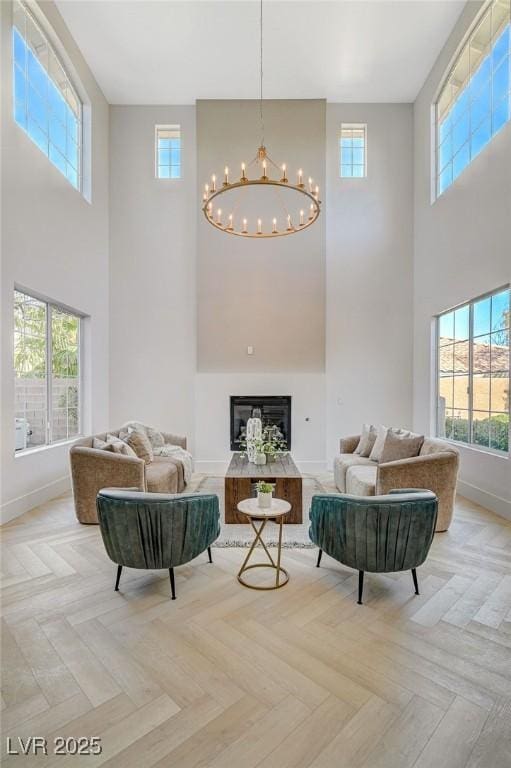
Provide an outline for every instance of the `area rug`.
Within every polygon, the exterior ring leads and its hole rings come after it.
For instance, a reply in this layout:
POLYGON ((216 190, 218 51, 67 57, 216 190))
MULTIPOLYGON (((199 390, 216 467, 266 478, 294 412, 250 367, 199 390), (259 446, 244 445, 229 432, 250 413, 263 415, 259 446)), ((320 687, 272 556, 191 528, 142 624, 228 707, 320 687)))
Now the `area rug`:
MULTIPOLYGON (((225 524, 224 495, 224 476, 219 476, 195 473, 186 492, 214 493, 219 496, 221 533, 214 546, 221 547, 249 547, 254 538, 254 533, 250 524, 225 524)), ((327 493, 336 492, 332 475, 325 474, 320 476, 303 475, 303 520, 302 524, 284 524, 282 546, 286 547, 305 548, 314 547, 309 538, 309 511, 312 496, 317 493, 327 493)), ((278 526, 270 520, 266 525, 263 538, 269 547, 276 547, 278 543, 278 526)))

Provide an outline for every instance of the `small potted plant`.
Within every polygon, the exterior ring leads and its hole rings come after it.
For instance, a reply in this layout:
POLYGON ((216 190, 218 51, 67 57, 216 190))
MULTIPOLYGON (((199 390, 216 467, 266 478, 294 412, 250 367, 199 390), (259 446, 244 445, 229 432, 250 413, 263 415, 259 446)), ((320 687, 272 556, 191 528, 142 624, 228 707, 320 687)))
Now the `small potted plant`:
POLYGON ((254 463, 257 465, 264 465, 267 461, 267 457, 264 448, 264 443, 262 440, 254 441, 254 446, 255 454, 254 463))
POLYGON ((277 426, 273 425, 264 426, 262 435, 263 443, 263 448, 266 458, 267 463, 273 462, 277 457, 283 453, 287 446, 282 434, 277 426))
POLYGON ((262 508, 270 508, 272 499, 272 493, 274 489, 274 485, 270 483, 263 481, 259 481, 256 485, 257 492, 258 506, 262 508))

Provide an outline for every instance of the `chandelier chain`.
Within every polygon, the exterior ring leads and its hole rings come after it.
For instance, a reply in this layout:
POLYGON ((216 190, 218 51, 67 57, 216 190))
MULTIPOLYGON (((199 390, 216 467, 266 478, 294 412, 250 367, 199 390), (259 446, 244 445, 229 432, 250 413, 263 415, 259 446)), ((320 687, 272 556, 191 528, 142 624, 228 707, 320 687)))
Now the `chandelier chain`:
POLYGON ((260 117, 261 139, 261 146, 264 146, 264 128, 263 105, 263 0, 260 0, 260 117))

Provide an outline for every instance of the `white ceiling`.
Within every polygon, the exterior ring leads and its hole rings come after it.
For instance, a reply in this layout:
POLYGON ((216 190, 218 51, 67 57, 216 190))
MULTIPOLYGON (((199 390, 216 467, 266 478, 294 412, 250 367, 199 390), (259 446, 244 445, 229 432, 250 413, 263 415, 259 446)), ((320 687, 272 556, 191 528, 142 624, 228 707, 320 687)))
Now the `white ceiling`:
MULTIPOLYGON (((197 99, 259 98, 259 4, 258 0, 204 1, 134 0, 57 0, 57 5, 107 99, 111 104, 192 104, 197 99)), ((465 4, 464 0, 339 1, 307 0, 264 0, 264 94, 266 98, 325 98, 333 102, 409 102, 414 100, 465 4)))

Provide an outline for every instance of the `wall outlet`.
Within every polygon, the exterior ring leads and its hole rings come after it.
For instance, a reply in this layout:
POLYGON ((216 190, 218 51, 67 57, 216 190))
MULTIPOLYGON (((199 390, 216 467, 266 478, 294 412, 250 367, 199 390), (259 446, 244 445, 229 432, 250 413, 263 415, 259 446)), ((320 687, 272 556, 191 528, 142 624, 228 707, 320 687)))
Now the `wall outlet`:
POLYGON ((252 346, 247 346, 247 354, 249 355, 253 355, 254 353, 254 347, 252 346))

